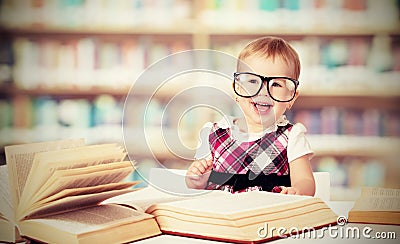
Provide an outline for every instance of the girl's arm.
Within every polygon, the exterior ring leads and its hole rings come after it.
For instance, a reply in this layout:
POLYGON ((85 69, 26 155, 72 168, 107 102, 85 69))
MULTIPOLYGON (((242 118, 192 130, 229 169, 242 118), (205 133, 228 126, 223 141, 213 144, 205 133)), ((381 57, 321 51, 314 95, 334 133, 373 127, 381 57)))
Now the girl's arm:
POLYGON ((281 192, 281 193, 285 194, 289 194, 304 195, 314 196, 315 192, 315 183, 312 170, 309 159, 309 155, 307 154, 296 159, 289 163, 290 171, 291 187, 284 187, 281 192))

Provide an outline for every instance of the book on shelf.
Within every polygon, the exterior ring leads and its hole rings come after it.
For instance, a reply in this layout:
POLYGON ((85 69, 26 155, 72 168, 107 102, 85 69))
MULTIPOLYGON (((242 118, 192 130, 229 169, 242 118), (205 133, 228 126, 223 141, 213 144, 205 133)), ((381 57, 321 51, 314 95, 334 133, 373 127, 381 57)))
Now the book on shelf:
POLYGON ((167 234, 222 241, 226 242, 253 243, 263 242, 286 237, 293 234, 337 224, 337 215, 319 198, 304 196, 289 195, 259 191, 246 192, 238 194, 233 194, 222 191, 199 191, 199 194, 194 194, 183 196, 168 194, 152 187, 148 187, 134 192, 118 196, 107 201, 131 206, 141 212, 154 216, 162 232, 167 234))
POLYGON ((361 195, 355 202, 353 208, 349 211, 348 218, 349 222, 359 223, 382 224, 400 225, 400 189, 391 188, 371 187, 363 187, 361 191, 361 195))
POLYGON ((1 180, 0 197, 4 204, 0 204, 0 241, 11 242, 19 241, 23 237, 47 243, 89 243, 126 242, 156 235, 161 233, 153 216, 117 204, 100 204, 106 199, 122 194, 134 191, 132 187, 139 182, 127 182, 127 178, 134 170, 134 165, 129 161, 124 161, 126 154, 125 150, 116 144, 85 145, 84 141, 79 139, 26 144, 5 147, 6 159, 7 164, 0 167, 1 180))

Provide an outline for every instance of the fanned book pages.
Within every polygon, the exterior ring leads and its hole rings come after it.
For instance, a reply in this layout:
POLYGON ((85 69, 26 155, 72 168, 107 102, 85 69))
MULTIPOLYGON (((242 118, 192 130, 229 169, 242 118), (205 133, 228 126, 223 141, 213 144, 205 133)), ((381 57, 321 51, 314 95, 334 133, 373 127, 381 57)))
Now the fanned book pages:
POLYGON ((389 188, 369 187, 364 187, 361 192, 361 196, 357 199, 353 207, 349 212, 348 222, 360 223, 383 224, 400 225, 400 189, 389 188))
POLYGON ((94 243, 127 242, 156 235, 161 233, 153 216, 121 205, 111 204, 100 204, 106 199, 134 191, 132 187, 138 183, 125 180, 134 170, 134 165, 129 161, 124 161, 126 154, 123 148, 115 144, 106 144, 85 146, 83 140, 63 140, 58 141, 18 145, 5 147, 7 166, 1 168, 1 175, 2 187, 0 192, 2 201, 0 220, 0 241, 13 242, 20 240, 19 234, 27 238, 49 243, 94 243))

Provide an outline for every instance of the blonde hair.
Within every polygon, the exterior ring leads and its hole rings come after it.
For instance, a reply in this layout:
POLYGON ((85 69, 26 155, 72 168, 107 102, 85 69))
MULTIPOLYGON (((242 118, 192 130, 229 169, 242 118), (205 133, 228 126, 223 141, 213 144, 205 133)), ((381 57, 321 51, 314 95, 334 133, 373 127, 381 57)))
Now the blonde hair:
POLYGON ((293 71, 293 78, 297 80, 300 75, 300 62, 298 54, 288 42, 280 38, 276 37, 263 37, 252 41, 243 48, 238 57, 238 62, 237 67, 239 70, 239 65, 242 61, 248 57, 255 55, 267 58, 272 57, 274 60, 277 56, 282 58, 293 71))

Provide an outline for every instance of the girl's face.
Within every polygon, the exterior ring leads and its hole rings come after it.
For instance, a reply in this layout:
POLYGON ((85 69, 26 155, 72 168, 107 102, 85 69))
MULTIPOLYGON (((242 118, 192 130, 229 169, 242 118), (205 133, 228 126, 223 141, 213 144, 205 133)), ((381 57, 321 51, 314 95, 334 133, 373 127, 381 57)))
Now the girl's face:
MULTIPOLYGON (((267 89, 267 84, 265 83, 260 92, 256 96, 249 98, 240 97, 236 95, 239 104, 244 114, 249 131, 256 132, 260 132, 274 124, 275 121, 283 115, 289 105, 293 104, 298 95, 297 91, 294 99, 289 102, 278 102, 273 100, 269 95, 267 89)), ((250 72, 258 74, 262 76, 272 77, 276 76, 283 77, 292 77, 292 73, 289 67, 283 59, 278 56, 274 59, 261 57, 256 55, 252 55, 242 60, 244 64, 243 65, 239 65, 238 72, 250 72)))

